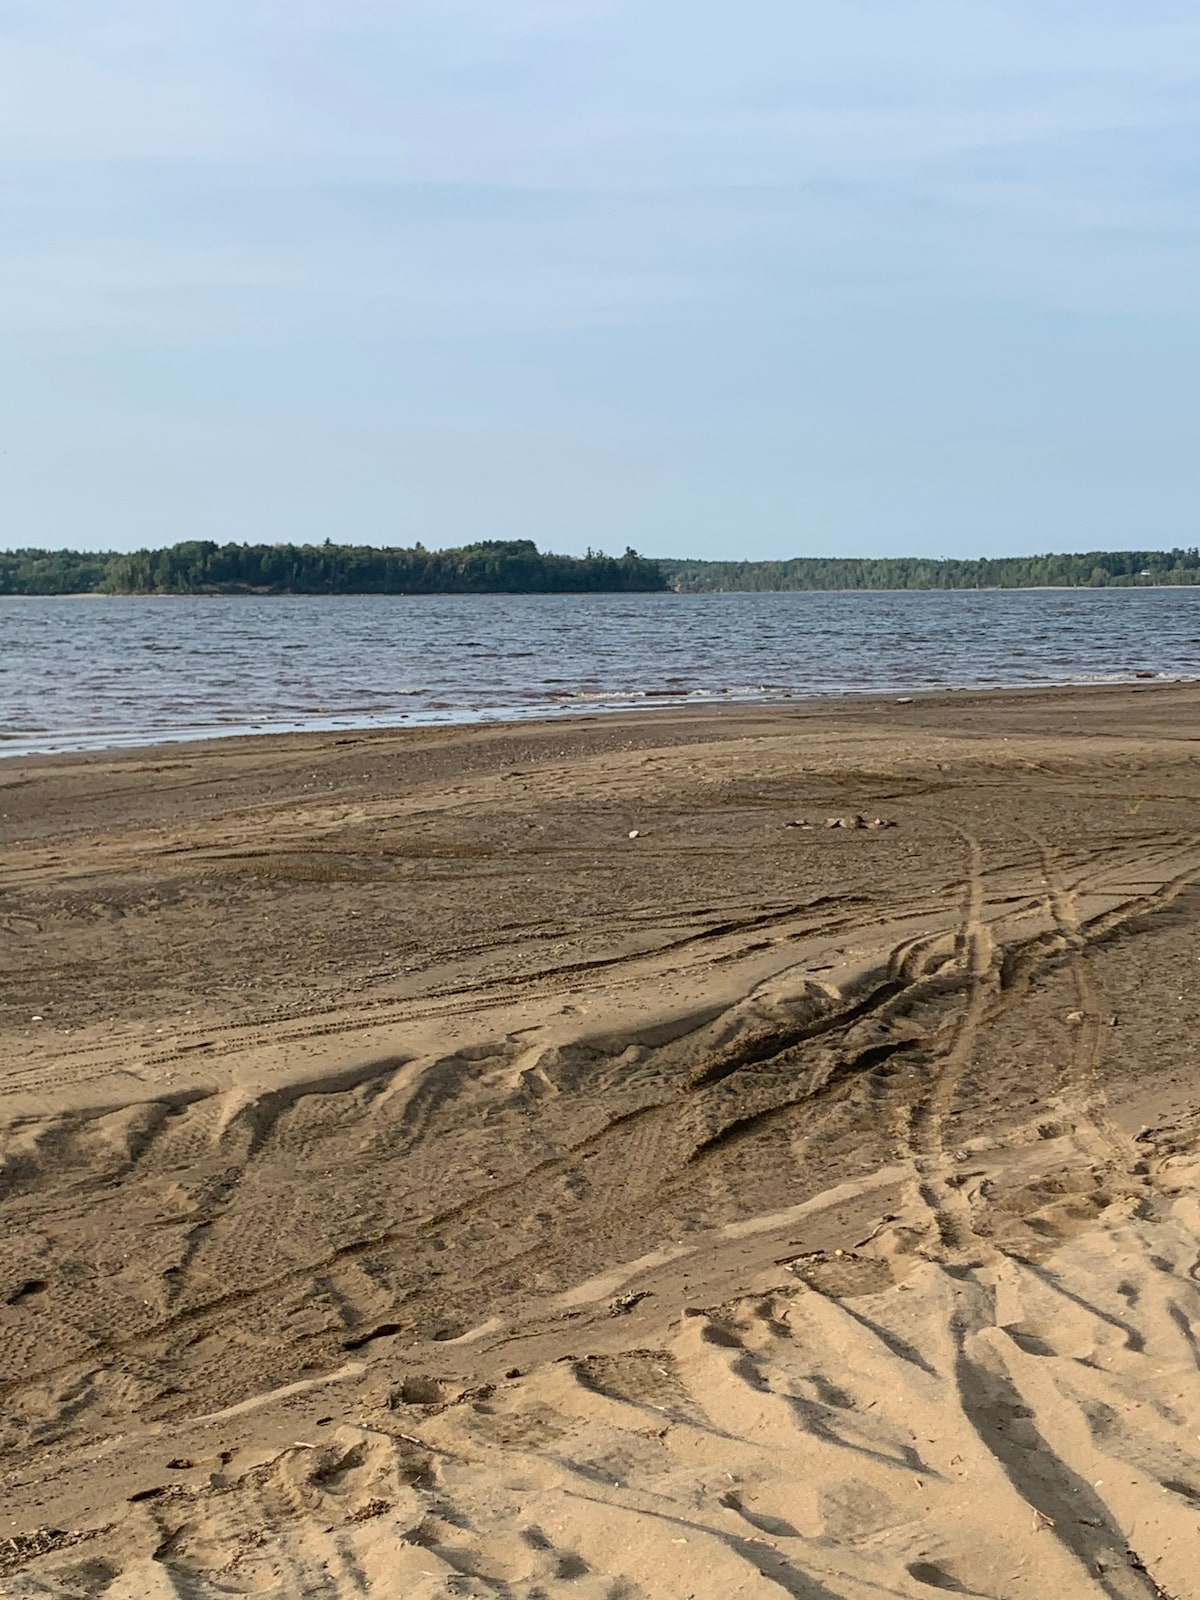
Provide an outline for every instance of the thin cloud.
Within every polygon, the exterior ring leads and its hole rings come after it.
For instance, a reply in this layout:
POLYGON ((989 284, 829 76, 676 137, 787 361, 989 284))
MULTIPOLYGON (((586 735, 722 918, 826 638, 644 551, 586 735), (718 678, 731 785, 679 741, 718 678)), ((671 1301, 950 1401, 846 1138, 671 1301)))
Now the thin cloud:
MULTIPOLYGON (((639 542, 661 549, 720 540, 751 474, 759 508, 816 500, 830 537, 881 546, 916 526, 964 539, 1012 466, 1011 506, 1044 519, 1046 544, 1069 522, 1087 542, 1131 513, 1140 471, 1147 515, 1170 516, 1191 468, 1175 459, 1174 411, 1200 310, 1196 165, 1200 24, 1193 5, 1082 0, 989 4, 947 0, 658 0, 314 0, 11 2, 0 13, 0 177, 6 192, 6 245, 0 269, 0 422, 11 441, 0 493, 14 541, 119 542, 130 520, 214 535, 240 499, 271 508, 272 532, 286 538, 343 498, 353 465, 356 515, 380 521, 370 496, 400 496, 427 542, 473 536, 534 508, 533 536, 561 538, 554 508, 578 501, 623 512, 639 542), (47 488, 47 438, 85 454, 101 432, 110 442, 87 489, 47 488), (303 497, 288 487, 276 407, 299 407, 312 430, 303 497), (393 465, 365 471, 342 423, 394 419, 393 465), (191 484, 225 438, 227 480, 173 507, 171 484, 191 484), (606 476, 636 458, 643 499, 613 492, 606 476), (134 442, 150 431, 163 465, 148 477, 134 442), (954 471, 937 477, 937 438, 957 439, 954 471), (887 461, 893 489, 873 496, 869 463, 887 461), (1095 383, 1111 384, 1111 407, 1097 420, 1095 383)), ((764 551, 794 548, 796 528, 782 517, 751 532, 764 551)))

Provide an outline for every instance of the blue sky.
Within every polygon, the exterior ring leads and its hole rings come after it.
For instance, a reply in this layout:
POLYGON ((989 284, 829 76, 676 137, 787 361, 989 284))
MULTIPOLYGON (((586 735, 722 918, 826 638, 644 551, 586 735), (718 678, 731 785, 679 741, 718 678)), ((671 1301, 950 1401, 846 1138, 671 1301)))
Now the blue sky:
POLYGON ((1200 345, 1200 7, 1163 0, 822 0, 212 0, 0 0, 0 542, 126 548, 190 537, 443 544, 522 535, 561 551, 594 546, 707 556, 1001 552, 1196 543, 1200 464, 1194 412, 1200 345))

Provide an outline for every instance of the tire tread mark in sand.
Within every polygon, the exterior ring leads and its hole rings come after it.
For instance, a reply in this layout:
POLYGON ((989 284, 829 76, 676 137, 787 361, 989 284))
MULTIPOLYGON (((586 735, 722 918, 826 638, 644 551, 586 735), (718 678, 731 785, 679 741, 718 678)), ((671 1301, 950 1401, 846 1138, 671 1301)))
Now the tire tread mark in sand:
POLYGON ((690 1079, 686 1088, 693 1092, 705 1089, 723 1081, 745 1068, 764 1065, 797 1046, 826 1036, 867 1016, 904 991, 905 986, 899 979, 889 978, 848 1006, 791 1027, 765 1028, 717 1053, 717 1058, 690 1079))
MULTIPOLYGON (((701 1092, 748 1066, 764 1066, 799 1044, 840 1032, 902 990, 903 985, 890 980, 850 1006, 831 1005, 828 1012, 791 1030, 779 1026, 756 1033, 744 1051, 721 1055, 717 1070, 708 1070, 688 1079, 668 1098, 626 1112, 559 1157, 550 1157, 549 1170, 569 1170, 577 1161, 595 1154, 615 1136, 623 1137, 637 1127, 631 1147, 626 1143, 613 1184, 613 1202, 629 1197, 630 1189, 643 1190, 642 1178, 658 1179, 670 1138, 682 1145, 677 1126, 677 1111, 701 1092)), ((436 1110, 456 1093, 471 1062, 467 1062, 451 1084, 431 1086, 425 1100, 413 1108, 410 1127, 410 1107, 405 1107, 406 1132, 413 1143, 423 1134, 436 1110)), ((748 1127, 761 1118, 770 1121, 811 1100, 828 1085, 823 1081, 816 1091, 811 1089, 785 1102, 733 1120, 748 1127)), ((838 1078, 875 1064, 889 1054, 910 1044, 906 1041, 869 1049, 837 1071, 838 1078)), ((534 1168, 513 1181, 521 1188, 543 1168, 534 1168)), ((700 1144, 716 1144, 729 1128, 717 1131, 700 1144)), ((456 1219, 458 1212, 437 1214, 437 1224, 456 1219)), ((492 1189, 479 1202, 487 1203, 502 1192, 492 1189)), ((473 1211, 478 1202, 466 1202, 473 1211)), ((419 1087, 412 1101, 422 1095, 419 1087)))
MULTIPOLYGON (((824 907, 866 903, 869 897, 860 895, 843 897, 822 895, 804 903, 786 902, 749 907, 705 905, 674 907, 669 918, 665 920, 661 907, 650 906, 615 915, 605 923, 614 933, 665 925, 678 926, 690 923, 701 924, 694 931, 681 934, 671 947, 690 941, 699 942, 741 930, 750 931, 824 907), (710 920, 717 915, 721 920, 716 924, 710 920)), ((494 937, 456 944, 452 951, 457 956, 484 954, 509 947, 515 939, 536 942, 574 936, 589 931, 593 924, 591 919, 579 918, 572 922, 554 921, 514 921, 497 924, 494 937)), ((574 967, 547 969, 553 973, 574 967)))
MULTIPOLYGON (((176 1333, 222 1319, 229 1311, 307 1282, 341 1263, 388 1250, 515 1197, 571 1170, 580 1160, 634 1134, 637 1160, 630 1163, 628 1146, 611 1187, 613 1203, 627 1203, 640 1186, 630 1180, 636 1171, 657 1177, 663 1141, 672 1135, 681 1103, 745 1066, 763 1065, 797 1045, 838 1032, 881 1007, 923 980, 919 977, 906 985, 904 973, 926 971, 928 951, 937 947, 936 939, 910 941, 898 948, 889 967, 890 976, 867 995, 846 1006, 832 1005, 827 1013, 796 1027, 754 1037, 751 1050, 741 1052, 733 1062, 723 1058, 721 1071, 715 1078, 703 1071, 685 1083, 677 1094, 624 1112, 569 1149, 544 1160, 511 1179, 425 1217, 349 1241, 315 1259, 273 1275, 250 1288, 233 1289, 202 1304, 182 1309, 129 1337, 102 1342, 105 1349, 149 1347, 167 1332, 176 1333)), ((968 918, 958 937, 960 949, 967 950, 982 901, 982 883, 973 879, 968 887, 968 918)), ((867 1069, 879 1062, 876 1051, 868 1050, 864 1064, 867 1069)), ((848 1063, 839 1076, 844 1077, 853 1067, 848 1063)))
MULTIPOLYGON (((983 882, 977 851, 972 857, 974 871, 968 883, 966 915, 956 940, 971 986, 966 1014, 955 1026, 949 1052, 943 1052, 932 1092, 914 1110, 914 1134, 926 1147, 917 1152, 931 1176, 944 1157, 940 1152, 940 1119, 951 1100, 974 1033, 986 1007, 985 962, 973 930, 981 924, 983 882)), ((437 1227, 490 1204, 574 1163, 590 1150, 647 1119, 669 1121, 677 1108, 678 1096, 665 1101, 635 1108, 614 1119, 581 1144, 503 1185, 472 1197, 416 1226, 437 1227)), ((402 1229, 349 1243, 334 1255, 287 1273, 285 1281, 302 1280, 336 1263, 338 1259, 384 1249, 412 1235, 414 1224, 402 1229)), ((1118 919, 1108 912, 1103 920, 1107 931, 1151 906, 1168 903, 1200 873, 1189 870, 1150 895, 1135 897, 1123 905, 1118 919)), ((800 1031, 807 1037, 816 1037, 848 1024, 873 1006, 885 1005, 898 991, 889 983, 852 1007, 832 1011, 815 1030, 810 1024, 800 1031)), ((764 1108, 749 1117, 734 1117, 724 1130, 717 1128, 704 1143, 719 1144, 723 1138, 750 1131, 755 1120, 767 1125, 805 1102, 791 1099, 781 1105, 764 1108)), ((799 1042, 795 1039, 781 1041, 776 1034, 773 1052, 762 1039, 739 1065, 762 1064, 799 1042)), ((223 1298, 180 1314, 191 1320, 215 1313, 222 1306, 252 1299, 256 1291, 235 1291, 233 1301, 223 1298)), ((915 959, 912 951, 923 943, 931 947, 936 941, 915 941, 893 960, 893 970, 924 963, 919 950, 915 959)), ((940 1184, 926 1196, 944 1208, 948 1199, 953 1210, 957 1195, 940 1184)), ((875 1064, 870 1051, 838 1070, 837 1077, 875 1064)), ((643 1155, 652 1156, 659 1130, 642 1127, 642 1136, 651 1135, 643 1155)), ((1062 948, 1061 937, 1054 947, 1041 950, 1042 956, 1057 954, 1062 948)), ((139 1337, 149 1338, 168 1323, 139 1337)), ((693 1082, 688 1092, 704 1086, 693 1082)))
MULTIPOLYGON (((428 1132, 440 1111, 454 1102, 479 1068, 481 1057, 452 1055, 435 1062, 425 1069, 404 1100, 396 1126, 388 1131, 389 1145, 396 1152, 415 1148, 428 1132)), ((496 1057, 503 1053, 501 1047, 497 1046, 496 1057)), ((494 1055, 481 1059, 494 1060, 494 1055)))
POLYGON ((1102 1142, 1107 1158, 1127 1159, 1128 1144, 1107 1115, 1100 1066, 1104 1031, 1100 1019, 1101 999, 1087 961, 1088 934, 1078 915, 1075 890, 1069 887, 1051 847, 1039 838, 1037 844, 1048 895, 1048 907, 1066 951, 1079 1014, 1069 1090, 1079 1096, 1082 1112, 1102 1142))
MULTIPOLYGON (((1200 877, 1200 868, 1191 867, 1170 877, 1151 892, 1132 896, 1087 922, 1078 919, 1069 927, 1056 915, 1053 895, 1040 895, 1030 902, 1041 906, 1051 920, 1051 926, 1029 938, 1011 943, 1004 953, 1001 986, 1003 990, 1024 993, 1031 978, 1045 963, 1068 950, 1078 934, 1087 945, 1121 931, 1129 921, 1165 907, 1200 877)), ((1060 868, 1060 887, 1074 899, 1081 893, 1101 892, 1104 880, 1116 866, 1137 865, 1144 869, 1176 860, 1181 853, 1200 847, 1200 835, 1165 832, 1131 845, 1114 846, 1083 853, 1070 866, 1076 880, 1068 886, 1060 868), (1093 875, 1097 866, 1102 870, 1099 883, 1093 875)), ((1045 843, 1036 836, 1029 835, 1047 890, 1045 843)))
MULTIPOLYGON (((171 1047, 146 1054, 143 1067, 171 1067, 203 1044, 212 1059, 259 1045, 289 1045, 399 1024, 418 1022, 457 1012, 464 997, 472 1001, 474 1010, 510 1003, 536 984, 555 978, 568 981, 592 971, 608 972, 742 931, 753 932, 774 924, 782 924, 828 903, 846 904, 833 896, 821 896, 811 902, 728 921, 656 947, 586 962, 458 984, 431 987, 416 1001, 397 1001, 394 997, 355 995, 352 1007, 323 1006, 266 1014, 250 1021, 186 1030, 171 1047), (327 1018, 309 1025, 289 1026, 313 1015, 327 1018)), ((59 1082, 64 1067, 111 1053, 111 1044, 78 1045, 63 1053, 57 1066, 59 1082)), ((804 932, 807 937, 824 936, 863 925, 861 917, 839 916, 819 920, 804 932)), ((921 899, 898 909, 898 919, 936 915, 947 909, 940 900, 921 899)), ((45 1069, 37 1064, 9 1076, 15 1086, 28 1077, 27 1089, 46 1088, 45 1069)), ((608 987, 640 981, 636 974, 627 979, 608 979, 608 987)))
MULTIPOLYGON (((1081 923, 1081 928, 1087 943, 1093 944, 1120 932, 1131 921, 1167 908, 1186 890, 1200 881, 1200 865, 1178 872, 1156 889, 1135 895, 1108 911, 1081 923)), ((1191 842, 1200 848, 1200 835, 1191 842)))
MULTIPOLYGON (((98 1341, 94 1347, 106 1351, 152 1349, 165 1333, 174 1335, 222 1321, 229 1312, 307 1282, 345 1262, 395 1248, 524 1193, 570 1171, 579 1161, 619 1139, 624 1142, 633 1134, 637 1160, 631 1161, 627 1145, 612 1181, 612 1198, 624 1208, 634 1206, 639 1186, 631 1180, 638 1171, 656 1180, 661 1174, 660 1155, 664 1141, 672 1136, 680 1107, 706 1086, 691 1080, 670 1097, 626 1110, 568 1149, 542 1161, 513 1178, 424 1217, 345 1242, 319 1258, 271 1275, 249 1288, 232 1289, 199 1305, 183 1308, 126 1337, 98 1341)), ((818 1029, 805 1028, 805 1038, 826 1035, 858 1019, 865 1012, 861 1001, 847 1007, 833 1007, 818 1029)), ((891 998, 896 986, 890 981, 882 986, 876 1000, 891 998)), ((776 1054, 795 1045, 790 1033, 776 1054)), ((20 1384, 0 1385, 0 1393, 9 1393, 20 1384)), ((513 1259, 504 1262, 504 1270, 512 1270, 513 1259)), ((36 1375, 25 1372, 20 1385, 36 1375)), ((58 1369, 51 1367, 37 1377, 58 1369)))
POLYGON ((750 1113, 736 1116, 698 1143, 687 1158, 689 1165, 720 1149, 759 1131, 798 1110, 813 1110, 826 1092, 865 1071, 871 1071, 897 1055, 917 1049, 922 1041, 915 1039, 895 1039, 870 1046, 833 1064, 817 1083, 807 1084, 799 1095, 750 1113))
MULTIPOLYGON (((677 1098, 629 1109, 564 1154, 551 1158, 509 1182, 467 1198, 447 1210, 396 1229, 349 1241, 318 1261, 306 1263, 245 1290, 236 1290, 164 1319, 132 1336, 104 1342, 103 1349, 136 1348, 153 1343, 166 1332, 218 1321, 228 1309, 277 1293, 286 1284, 302 1283, 345 1258, 354 1258, 393 1246, 520 1191, 575 1164, 590 1146, 602 1144, 645 1119, 674 1115, 677 1098)), ((955 1027, 947 1062, 946 1054, 925 1105, 917 1108, 917 1133, 922 1136, 925 1150, 916 1152, 932 1179, 937 1177, 945 1160, 940 1148, 940 1117, 952 1097, 961 1065, 982 1015, 990 978, 994 980, 990 962, 985 962, 985 944, 973 931, 981 919, 983 900, 982 870, 976 849, 958 943, 970 988, 966 1014, 955 1027)), ((1163 888, 1127 901, 1122 909, 1125 919, 1169 900, 1200 874, 1199 869, 1180 874, 1163 888)), ((836 1027, 840 1019, 831 1016, 828 1026, 836 1027)), ((1111 913, 1105 923, 1113 926, 1111 913)))
MULTIPOLYGON (((153 1349, 164 1335, 222 1322, 229 1312, 307 1282, 340 1264, 419 1238, 488 1205, 506 1199, 532 1183, 567 1169, 597 1142, 666 1108, 664 1103, 633 1109, 617 1117, 564 1155, 547 1158, 519 1176, 399 1228, 387 1229, 346 1242, 317 1258, 262 1279, 252 1287, 235 1289, 163 1318, 129 1337, 97 1340, 90 1349, 107 1351, 153 1349)), ((50 1376, 65 1364, 55 1364, 36 1371, 27 1370, 17 1379, 0 1383, 0 1395, 10 1394, 34 1379, 50 1376)))
MULTIPOLYGON (((1088 948, 1122 933, 1132 921, 1168 908, 1182 893, 1200 881, 1200 865, 1187 867, 1152 890, 1131 896, 1091 919, 1079 918, 1076 897, 1090 889, 1085 868, 1093 864, 1092 856, 1074 868, 1080 874, 1070 886, 1051 848, 1042 840, 1036 839, 1047 890, 1047 908, 1054 923, 1055 954, 1068 951, 1078 1010, 1083 1014, 1074 1054, 1073 1088, 1081 1096, 1081 1108, 1102 1142, 1106 1158, 1127 1162, 1129 1143, 1108 1116, 1099 1069, 1103 1042, 1100 996, 1087 961, 1088 948)), ((1181 848, 1200 849, 1200 835, 1179 836, 1171 847, 1148 858, 1143 848, 1123 853, 1130 863, 1164 862, 1178 856, 1181 848)))
MULTIPOLYGON (((697 1090, 715 1084, 744 1068, 769 1063, 790 1049, 829 1036, 873 1015, 885 1012, 893 1000, 910 999, 932 979, 937 981, 937 951, 944 943, 944 933, 935 933, 906 940, 889 955, 885 977, 858 998, 791 1027, 765 1029, 717 1054, 717 1059, 691 1078, 690 1087, 697 1090)), ((846 1063, 845 1072, 854 1072, 858 1057, 846 1063)), ((868 1060, 862 1066, 874 1064, 868 1060)))
MULTIPOLYGON (((472 1000, 474 1010, 509 1003, 539 983, 558 978, 572 987, 578 978, 592 971, 609 973, 741 931, 752 932, 776 923, 783 924, 811 909, 810 905, 731 923, 649 949, 531 972, 429 988, 416 1003, 387 997, 354 996, 353 1012, 324 1011, 329 1020, 282 1031, 283 1026, 298 1019, 291 1013, 272 1015, 222 1028, 203 1030, 206 1043, 224 1033, 229 1043, 213 1046, 215 1055, 263 1044, 291 1044, 456 1013, 464 997, 472 1000), (267 1025, 280 1029, 269 1036, 261 1031, 267 1025)), ((861 917, 844 916, 825 919, 802 931, 808 937, 828 935, 863 925, 861 917)), ((173 1065, 189 1047, 186 1043, 146 1056, 146 1066, 173 1065)), ((897 912, 900 919, 939 914, 945 906, 922 901, 897 912)), ((641 981, 636 972, 628 978, 606 979, 609 988, 641 981)), ((89 1046, 72 1053, 72 1058, 105 1052, 106 1046, 89 1046)))
POLYGON ((978 1242, 965 1198, 947 1182, 948 1161, 944 1145, 943 1125, 973 1054, 975 1041, 1000 983, 1001 962, 997 961, 993 938, 985 921, 986 881, 980 842, 973 834, 961 832, 969 856, 960 926, 955 940, 956 958, 965 982, 965 1004, 950 1027, 948 1044, 930 1050, 930 1071, 924 1091, 900 1111, 904 1142, 918 1174, 918 1190, 935 1223, 943 1245, 958 1251, 978 1242))
MULTIPOLYGON (((687 1083, 671 1098, 627 1110, 575 1146, 503 1184, 466 1199, 421 1223, 351 1242, 332 1254, 269 1280, 272 1287, 285 1287, 336 1265, 338 1261, 388 1248, 426 1229, 443 1226, 566 1171, 616 1138, 626 1141, 636 1125, 634 1146, 623 1151, 622 1174, 613 1183, 613 1202, 627 1197, 639 1174, 656 1175, 664 1141, 673 1135, 678 1108, 699 1086, 687 1083)), ((249 1163, 273 1131, 281 1116, 294 1104, 314 1093, 329 1094, 348 1090, 402 1065, 395 1057, 314 1084, 310 1082, 239 1103, 235 1090, 222 1098, 228 1102, 223 1115, 210 1094, 202 1096, 203 1127, 179 1130, 177 1118, 168 1119, 185 1139, 209 1147, 240 1135, 244 1145, 240 1160, 226 1173, 219 1212, 224 1212, 249 1163)), ((457 1065, 457 1072, 439 1074, 423 1090, 420 1085, 404 1112, 409 1144, 416 1144, 437 1109, 455 1094, 475 1063, 454 1059, 441 1066, 457 1065)), ((187 1320, 254 1299, 259 1290, 240 1291, 176 1313, 187 1320)), ((804 1034, 813 1036, 843 1027, 864 1011, 862 1003, 846 1008, 832 1008, 816 1027, 805 1027, 804 1034)), ((775 1052, 758 1051, 758 1059, 790 1047, 795 1040, 776 1037, 775 1052)), ((149 1339, 175 1322, 171 1319, 134 1337, 149 1339)), ((176 1278, 171 1299, 177 1301, 185 1291, 182 1274, 176 1278)), ((184 1123, 192 1119, 182 1107, 184 1123)))

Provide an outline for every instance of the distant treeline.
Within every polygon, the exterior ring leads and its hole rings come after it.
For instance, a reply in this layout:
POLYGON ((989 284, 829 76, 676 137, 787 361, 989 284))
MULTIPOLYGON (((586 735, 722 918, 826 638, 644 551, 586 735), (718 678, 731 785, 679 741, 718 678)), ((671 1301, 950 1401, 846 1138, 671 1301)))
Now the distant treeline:
POLYGON ((841 590, 931 590, 1048 587, 1114 587, 1200 584, 1200 550, 1100 552, 970 560, 872 559, 803 557, 784 561, 733 562, 643 558, 630 548, 620 558, 592 552, 581 558, 540 552, 530 540, 488 541, 442 551, 338 545, 234 544, 194 541, 128 554, 26 549, 0 553, 0 595, 291 593, 295 594, 595 592, 841 590))
POLYGON ((1200 584, 1200 550, 1194 548, 1167 551, 1090 552, 972 560, 901 558, 864 559, 807 557, 781 561, 739 562, 661 559, 657 562, 670 587, 680 592, 823 590, 938 590, 991 588, 1148 586, 1200 584))
POLYGON ((257 593, 328 594, 381 593, 385 594, 661 591, 669 587, 658 565, 629 549, 620 558, 591 552, 582 558, 540 553, 530 540, 486 541, 457 549, 429 551, 420 546, 390 549, 336 545, 254 545, 191 541, 161 549, 109 554, 29 549, 0 553, 0 595, 47 595, 77 593, 124 594, 212 594, 257 593))

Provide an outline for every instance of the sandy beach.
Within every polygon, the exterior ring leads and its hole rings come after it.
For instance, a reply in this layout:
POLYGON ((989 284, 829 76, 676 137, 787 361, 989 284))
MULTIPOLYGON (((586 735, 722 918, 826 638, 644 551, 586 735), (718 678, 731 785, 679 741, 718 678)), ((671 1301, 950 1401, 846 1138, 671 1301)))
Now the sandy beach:
POLYGON ((247 738, 109 754, 0 760, 0 1595, 33 1596, 616 1600, 854 1600, 958 1594, 1001 1600, 1189 1600, 1200 1595, 1200 1201, 1200 686, 1139 684, 385 732, 247 738))

